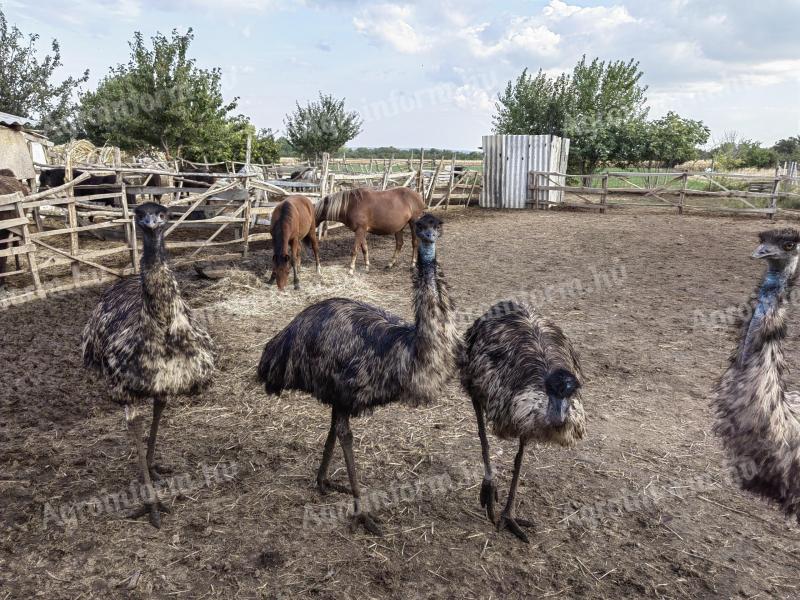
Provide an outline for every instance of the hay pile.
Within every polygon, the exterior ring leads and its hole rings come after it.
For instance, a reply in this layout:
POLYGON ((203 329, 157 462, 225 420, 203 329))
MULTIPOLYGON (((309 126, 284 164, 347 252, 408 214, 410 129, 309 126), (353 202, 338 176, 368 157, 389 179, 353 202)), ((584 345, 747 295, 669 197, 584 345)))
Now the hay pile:
POLYGON ((205 310, 222 311, 233 315, 249 317, 296 314, 309 305, 331 297, 344 297, 362 300, 397 312, 398 301, 410 306, 408 290, 385 290, 378 287, 368 274, 357 273, 350 277, 347 267, 333 266, 324 266, 320 275, 315 274, 313 264, 306 263, 300 274, 301 290, 295 291, 292 287, 291 273, 287 288, 281 292, 273 285, 268 285, 265 279, 251 272, 234 269, 229 271, 224 278, 198 292, 193 301, 204 306, 205 310))

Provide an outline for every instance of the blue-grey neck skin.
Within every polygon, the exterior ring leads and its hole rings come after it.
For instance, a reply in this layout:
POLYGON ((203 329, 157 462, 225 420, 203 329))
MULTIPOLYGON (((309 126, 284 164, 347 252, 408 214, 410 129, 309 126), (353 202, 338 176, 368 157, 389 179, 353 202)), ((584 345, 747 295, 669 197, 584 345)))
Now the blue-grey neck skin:
POLYGON ((435 243, 427 242, 420 240, 419 245, 418 253, 420 262, 426 264, 434 262, 436 257, 436 248, 435 243))
POLYGON ((142 267, 146 268, 165 261, 166 259, 166 253, 164 241, 164 231, 160 229, 156 231, 140 228, 142 234, 143 244, 143 251, 141 259, 141 263, 142 267))
POLYGON ((751 345, 754 334, 761 326, 766 315, 778 307, 781 297, 788 287, 790 279, 795 267, 794 263, 797 259, 785 264, 770 262, 759 290, 756 302, 743 345, 743 350, 740 355, 740 362, 744 363, 751 354, 751 345))

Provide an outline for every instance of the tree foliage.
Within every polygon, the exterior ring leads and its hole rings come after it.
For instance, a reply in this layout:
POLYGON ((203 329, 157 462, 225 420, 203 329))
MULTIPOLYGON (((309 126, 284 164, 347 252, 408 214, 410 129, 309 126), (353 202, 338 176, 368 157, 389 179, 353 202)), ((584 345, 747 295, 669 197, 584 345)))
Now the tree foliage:
POLYGON ((27 117, 55 141, 61 141, 68 136, 68 125, 76 109, 74 96, 80 85, 88 80, 88 70, 79 78, 72 77, 59 81, 54 78, 55 71, 62 66, 59 42, 54 39, 51 44, 51 53, 39 58, 36 45, 39 39, 37 34, 24 35, 16 26, 10 26, 0 6, 0 110, 19 116, 27 117))
POLYGON ((671 112, 662 118, 652 121, 647 121, 646 88, 640 81, 643 74, 635 60, 604 62, 596 58, 589 63, 584 56, 571 73, 552 77, 540 71, 533 77, 525 70, 514 82, 509 82, 496 104, 494 126, 497 133, 516 134, 552 134, 570 138, 570 168, 576 168, 582 173, 590 173, 602 163, 634 164, 644 161, 655 161, 671 166, 695 157, 697 146, 707 142, 709 131, 702 122, 683 118, 671 112))
POLYGON ((716 171, 729 171, 742 168, 758 168, 762 169, 774 167, 779 159, 778 153, 773 149, 762 147, 760 142, 744 138, 734 131, 727 131, 723 136, 714 146, 710 152, 714 160, 716 171))
POLYGON ((347 142, 355 137, 361 132, 362 121, 357 111, 349 112, 345 110, 344 99, 339 100, 330 95, 320 93, 318 102, 310 102, 303 108, 297 102, 296 110, 285 117, 286 137, 291 146, 306 158, 315 158, 325 152, 334 154, 347 142))
POLYGON ((195 60, 188 57, 189 47, 194 37, 191 28, 185 35, 173 30, 170 38, 158 32, 152 39, 152 48, 146 44, 141 33, 136 32, 130 45, 131 55, 128 63, 113 67, 94 92, 84 94, 81 99, 80 123, 86 135, 96 144, 109 143, 130 151, 138 151, 157 146, 170 157, 221 157, 231 143, 229 136, 236 133, 239 124, 230 120, 227 114, 236 108, 237 99, 225 103, 221 89, 221 71, 217 69, 206 70, 196 67, 195 60))
POLYGON ((800 161, 800 135, 782 139, 777 141, 772 148, 779 160, 800 161))

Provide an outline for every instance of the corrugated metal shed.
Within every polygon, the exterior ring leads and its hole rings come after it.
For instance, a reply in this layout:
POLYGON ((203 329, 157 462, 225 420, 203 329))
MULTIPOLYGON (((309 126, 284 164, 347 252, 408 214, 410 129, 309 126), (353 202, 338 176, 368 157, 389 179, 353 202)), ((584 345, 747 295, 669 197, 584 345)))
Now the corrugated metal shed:
MULTIPOLYGON (((550 171, 565 172, 569 149, 569 139, 551 135, 491 135, 482 137, 484 157, 483 169, 484 181, 479 206, 491 208, 529 208, 533 200, 529 194, 528 176, 531 171, 550 171)), ((563 195, 560 191, 542 191, 541 194, 549 194, 550 202, 561 202, 563 195)))
POLYGON ((30 121, 28 118, 14 115, 0 111, 0 124, 8 126, 23 126, 30 121))

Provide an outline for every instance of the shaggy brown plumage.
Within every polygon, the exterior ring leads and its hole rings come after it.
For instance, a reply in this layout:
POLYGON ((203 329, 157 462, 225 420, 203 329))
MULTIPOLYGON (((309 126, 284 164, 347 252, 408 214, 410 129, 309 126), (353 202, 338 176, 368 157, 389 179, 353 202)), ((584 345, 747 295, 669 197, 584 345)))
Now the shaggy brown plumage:
POLYGON ((449 296, 445 279, 435 257, 435 243, 441 233, 441 221, 430 215, 425 215, 416 222, 416 232, 420 240, 418 264, 413 278, 415 323, 408 323, 382 309, 362 302, 341 298, 333 298, 308 307, 265 346, 258 368, 258 375, 268 393, 278 394, 285 389, 303 390, 332 407, 331 425, 317 476, 317 485, 324 494, 329 488, 343 490, 327 481, 328 467, 337 437, 343 449, 354 502, 356 519, 375 534, 380 530, 360 505, 360 494, 352 451, 352 436, 348 419, 370 412, 379 406, 394 402, 402 402, 414 405, 431 403, 453 373, 459 339, 455 325, 453 304, 449 296))
POLYGON ((512 301, 503 301, 494 306, 474 323, 467 332, 459 360, 462 384, 472 400, 477 420, 485 472, 480 499, 491 521, 499 527, 506 527, 526 543, 529 539, 519 526, 530 523, 514 516, 514 500, 526 442, 533 440, 570 446, 583 437, 585 429, 585 415, 579 392, 582 376, 578 357, 569 340, 557 326, 526 305, 512 301), (495 475, 491 465, 484 416, 497 436, 506 439, 519 438, 519 449, 515 459, 514 472, 507 502, 498 522, 495 518, 494 503, 497 497, 495 475))
POLYGON ((767 260, 767 270, 750 305, 749 318, 742 323, 739 342, 730 359, 730 365, 715 388, 712 402, 716 415, 715 432, 720 436, 727 451, 734 461, 735 473, 743 489, 751 491, 779 504, 787 514, 795 515, 800 523, 800 395, 786 391, 785 376, 787 369, 782 347, 787 332, 786 319, 787 306, 797 276, 800 253, 800 232, 788 228, 760 233, 760 244, 752 256, 767 260))
MULTIPOLYGON (((116 283, 105 292, 83 331, 82 346, 85 366, 99 371, 107 381, 113 399, 124 405, 128 429, 137 452, 142 480, 145 486, 152 487, 152 478, 158 477, 153 464, 155 442, 161 413, 170 396, 193 394, 210 381, 214 369, 213 342, 206 330, 198 323, 181 297, 176 280, 168 265, 164 243, 167 208, 153 203, 146 203, 135 208, 135 220, 143 236, 143 254, 141 260, 141 274, 116 283), (153 417, 146 456, 142 444, 142 407, 153 398, 153 417)), ((149 514, 151 523, 158 528, 160 524, 159 509, 164 510, 153 493, 154 500, 136 515, 149 514)))

